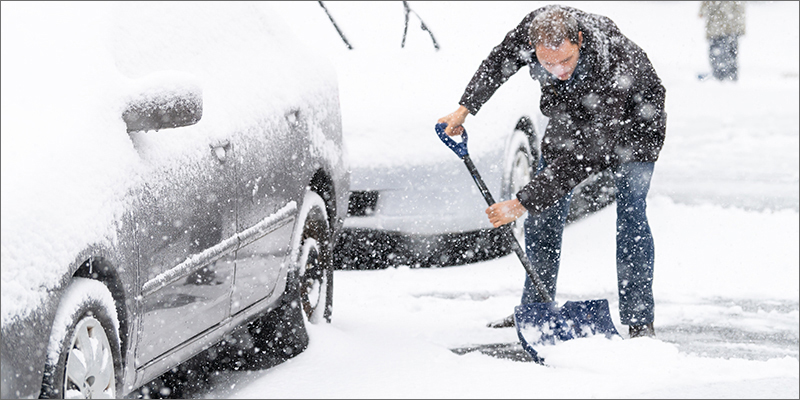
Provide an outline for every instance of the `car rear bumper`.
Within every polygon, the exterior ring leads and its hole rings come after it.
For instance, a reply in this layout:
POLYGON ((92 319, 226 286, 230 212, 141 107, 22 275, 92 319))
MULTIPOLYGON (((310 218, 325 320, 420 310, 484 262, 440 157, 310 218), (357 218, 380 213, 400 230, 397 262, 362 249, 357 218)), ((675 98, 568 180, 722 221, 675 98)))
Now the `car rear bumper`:
POLYGON ((459 265, 495 258, 510 253, 510 248, 505 245, 498 231, 494 229, 483 229, 467 232, 425 235, 361 228, 344 228, 338 238, 334 257, 336 269, 380 269, 400 265, 408 265, 412 267, 433 267, 459 265))

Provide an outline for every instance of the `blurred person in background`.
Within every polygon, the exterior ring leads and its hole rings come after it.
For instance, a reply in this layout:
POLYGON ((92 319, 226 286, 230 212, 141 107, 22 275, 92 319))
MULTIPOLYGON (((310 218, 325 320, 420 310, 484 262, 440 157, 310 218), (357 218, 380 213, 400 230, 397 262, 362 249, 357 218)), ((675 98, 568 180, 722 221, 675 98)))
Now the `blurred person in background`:
POLYGON ((699 14, 701 18, 705 18, 706 37, 709 42, 709 58, 712 68, 712 75, 719 80, 738 81, 738 65, 737 61, 738 51, 738 37, 745 35, 745 6, 743 1, 702 1, 699 14))

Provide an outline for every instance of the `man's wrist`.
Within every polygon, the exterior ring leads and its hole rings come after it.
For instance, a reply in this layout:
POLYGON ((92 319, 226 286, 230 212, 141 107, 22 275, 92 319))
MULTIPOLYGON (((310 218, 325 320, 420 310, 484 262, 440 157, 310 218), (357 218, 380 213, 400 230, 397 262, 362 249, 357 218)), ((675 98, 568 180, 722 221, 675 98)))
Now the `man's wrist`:
POLYGON ((471 112, 467 107, 463 105, 459 105, 459 107, 456 111, 457 115, 463 119, 465 119, 471 112))

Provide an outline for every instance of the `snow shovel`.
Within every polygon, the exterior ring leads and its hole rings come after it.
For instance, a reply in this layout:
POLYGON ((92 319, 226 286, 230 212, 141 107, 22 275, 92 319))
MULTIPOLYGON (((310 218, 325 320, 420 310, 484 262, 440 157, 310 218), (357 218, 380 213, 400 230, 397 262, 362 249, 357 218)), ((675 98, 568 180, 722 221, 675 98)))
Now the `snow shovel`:
MULTIPOLYGON (((516 330, 522 346, 532 357, 535 362, 543 365, 544 361, 532 346, 543 344, 554 344, 556 340, 561 341, 603 333, 607 337, 620 336, 611 319, 607 300, 568 301, 560 309, 550 296, 548 291, 531 265, 524 251, 516 239, 509 224, 497 228, 508 244, 517 255, 539 295, 546 302, 523 304, 515 307, 514 316, 516 330)), ((468 136, 465 129, 461 135, 462 141, 458 143, 445 133, 446 122, 435 125, 436 132, 442 142, 450 148, 458 157, 462 159, 488 205, 493 205, 495 201, 470 158, 467 146, 468 136)))

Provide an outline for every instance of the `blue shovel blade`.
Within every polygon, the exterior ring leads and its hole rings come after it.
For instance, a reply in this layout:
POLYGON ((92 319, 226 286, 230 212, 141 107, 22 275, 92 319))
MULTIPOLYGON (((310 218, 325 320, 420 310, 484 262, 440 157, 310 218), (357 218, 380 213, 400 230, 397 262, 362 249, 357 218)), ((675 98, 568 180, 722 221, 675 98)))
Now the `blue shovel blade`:
POLYGON ((575 337, 585 337, 593 335, 602 334, 609 338, 613 336, 620 336, 611 319, 608 301, 604 299, 599 300, 577 301, 576 302, 568 301, 561 307, 561 317, 563 322, 569 326, 575 337))
POLYGON ((514 316, 517 333, 524 345, 526 343, 531 345, 550 344, 554 344, 556 340, 568 340, 574 338, 572 331, 563 329, 570 328, 564 322, 560 311, 554 301, 549 303, 533 303, 520 305, 515 308, 514 316))
POLYGON ((523 304, 516 307, 514 312, 515 326, 518 336, 523 347, 535 359, 540 359, 533 346, 555 344, 556 340, 563 341, 599 334, 603 334, 609 338, 615 335, 620 336, 611 319, 607 299, 586 301, 566 302, 560 310, 555 302, 523 304))

